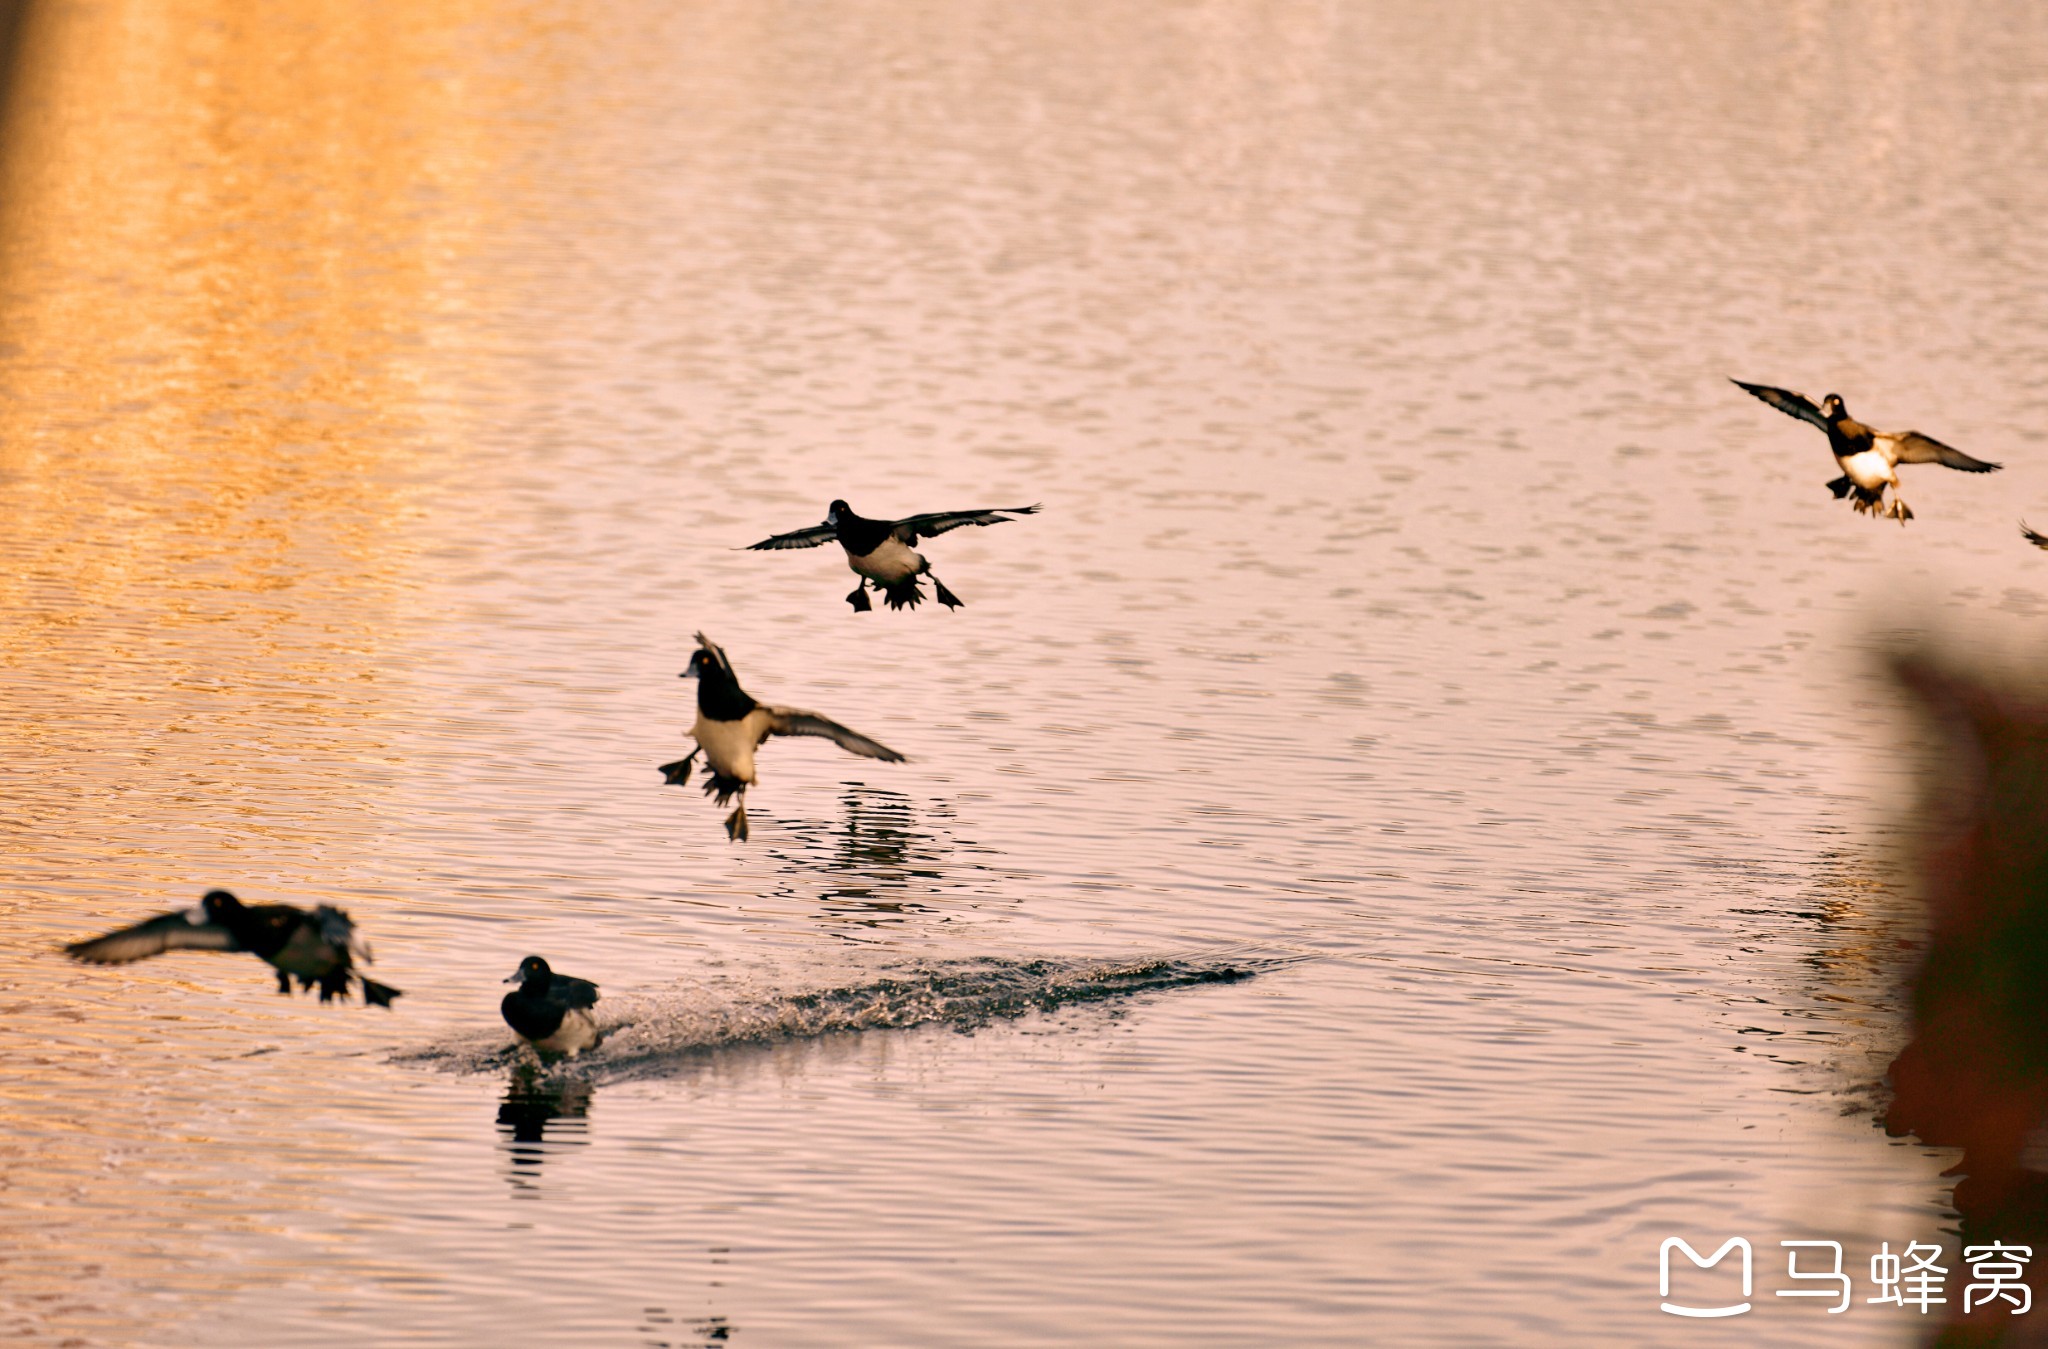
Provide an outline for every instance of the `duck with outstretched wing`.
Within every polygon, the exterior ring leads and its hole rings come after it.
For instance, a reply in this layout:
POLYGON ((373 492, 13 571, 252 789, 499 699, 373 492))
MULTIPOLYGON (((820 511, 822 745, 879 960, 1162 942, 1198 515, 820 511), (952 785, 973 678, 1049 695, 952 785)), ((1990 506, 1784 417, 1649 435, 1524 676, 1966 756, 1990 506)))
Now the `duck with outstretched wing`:
POLYGON ((1843 475, 1827 484, 1837 499, 1850 495, 1855 511, 1905 522, 1915 514, 1901 498, 1897 467, 1902 464, 1938 463, 1956 470, 1978 473, 1996 471, 2003 465, 1980 460, 1917 431, 1881 432, 1849 416, 1841 397, 1830 392, 1818 406, 1801 394, 1781 388, 1731 380, 1742 389, 1787 415, 1809 422, 1824 431, 1843 475), (1891 489, 1891 502, 1884 502, 1885 489, 1891 489))

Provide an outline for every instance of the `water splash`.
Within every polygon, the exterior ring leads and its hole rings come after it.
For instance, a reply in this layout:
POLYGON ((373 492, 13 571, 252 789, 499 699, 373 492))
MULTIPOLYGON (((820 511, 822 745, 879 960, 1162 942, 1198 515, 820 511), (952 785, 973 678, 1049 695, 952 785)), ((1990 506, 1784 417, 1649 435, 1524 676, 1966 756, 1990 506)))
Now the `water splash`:
MULTIPOLYGON (((1049 959, 933 962, 883 971, 855 982, 815 989, 739 994, 705 989, 608 997, 599 1005, 601 1044, 564 1066, 584 1078, 601 1081, 666 1075, 724 1049, 856 1032, 940 1024, 966 1033, 997 1021, 1142 994, 1241 981, 1304 958, 1299 956, 1261 955, 1160 957, 1113 962, 1049 959)), ((493 1072, 522 1059, 524 1051, 506 1043, 510 1033, 501 1031, 399 1053, 395 1059, 461 1072, 493 1072)))

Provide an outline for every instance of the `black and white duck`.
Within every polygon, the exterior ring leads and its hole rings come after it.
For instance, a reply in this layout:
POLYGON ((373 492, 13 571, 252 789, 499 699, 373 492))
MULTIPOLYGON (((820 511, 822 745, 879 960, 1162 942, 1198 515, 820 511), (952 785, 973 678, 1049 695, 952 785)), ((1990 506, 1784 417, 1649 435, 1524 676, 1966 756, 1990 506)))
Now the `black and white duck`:
POLYGON ((1979 460, 1917 431, 1881 432, 1849 416, 1841 397, 1830 392, 1818 406, 1803 395, 1784 389, 1733 380, 1739 387, 1782 412, 1815 425, 1825 432, 1843 475, 1827 484, 1837 499, 1850 495, 1855 511, 1906 522, 1914 513, 1901 499, 1897 465, 1936 463, 1965 472, 1986 473, 2002 468, 2000 464, 1979 460), (1889 505, 1882 499, 1888 486, 1893 494, 1889 505))
POLYGON ((527 1043, 544 1054, 562 1054, 572 1057, 597 1043, 599 1036, 591 1010, 598 1000, 597 986, 589 981, 554 973, 544 958, 529 955, 506 981, 520 986, 501 1000, 501 1012, 506 1023, 527 1043))
POLYGON ((318 985, 321 1003, 346 995, 351 977, 358 982, 366 1005, 388 1006, 402 991, 375 982, 355 970, 355 962, 370 963, 371 954, 346 911, 323 905, 308 910, 285 904, 246 905, 225 889, 208 890, 196 907, 167 913, 105 935, 67 945, 64 951, 75 959, 93 964, 123 964, 177 949, 256 953, 276 970, 279 992, 289 994, 296 977, 302 990, 318 985))
POLYGON ((833 500, 822 525, 776 535, 748 547, 754 550, 777 550, 815 547, 836 539, 845 550, 849 568, 861 578, 846 600, 859 613, 872 609, 866 590, 871 586, 882 593, 890 609, 915 607, 923 598, 919 577, 931 576, 938 602, 952 609, 963 604, 932 572, 929 561, 913 549, 920 539, 930 538, 968 525, 992 525, 1037 512, 1040 506, 927 513, 899 519, 872 519, 856 514, 844 500, 833 500))
POLYGON ((744 841, 748 836, 743 793, 756 781, 755 751, 771 735, 827 737, 850 753, 887 762, 905 762, 904 756, 819 714, 759 703, 742 689, 723 650, 700 633, 694 635, 699 645, 681 678, 697 677, 698 716, 690 732, 698 747, 683 759, 660 766, 667 783, 680 786, 688 781, 693 761, 702 753, 708 773, 703 790, 722 806, 737 796, 740 803, 725 822, 728 834, 733 841, 744 841))

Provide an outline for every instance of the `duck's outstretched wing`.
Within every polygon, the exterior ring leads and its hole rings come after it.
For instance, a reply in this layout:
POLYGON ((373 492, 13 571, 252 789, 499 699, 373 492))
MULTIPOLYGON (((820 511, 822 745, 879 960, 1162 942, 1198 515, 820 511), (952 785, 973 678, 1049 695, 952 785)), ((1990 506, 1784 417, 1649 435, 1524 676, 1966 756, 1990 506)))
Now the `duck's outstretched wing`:
POLYGON ((2048 549, 2048 537, 2031 529, 2025 522, 2021 520, 2020 525, 2023 538, 2028 542, 2039 548, 2048 549))
POLYGON ((324 942, 338 950, 344 950, 365 963, 374 963, 369 946, 356 930, 347 912, 324 904, 313 909, 312 918, 324 942))
POLYGON ((795 709, 777 707, 764 709, 769 717, 768 735, 815 736, 828 738, 850 753, 887 762, 904 762, 905 756, 873 740, 820 715, 795 709))
POLYGON ((1730 380, 1748 393, 1786 414, 1806 421, 1824 430, 1828 429, 1828 421, 1814 403, 1803 395, 1790 390, 1735 380, 1730 380))
POLYGON ((121 964, 143 959, 169 950, 188 949, 234 951, 241 950, 228 928, 192 916, 197 910, 181 910, 161 915, 132 926, 96 938, 69 944, 63 950, 74 959, 94 964, 121 964))
POLYGON ((747 550, 773 550, 807 548, 819 546, 836 538, 836 530, 831 524, 825 523, 804 529, 775 535, 754 544, 747 546, 747 550))
POLYGON ((920 514, 896 521, 893 532, 899 541, 913 545, 922 537, 929 538, 969 525, 989 525, 1005 522, 1015 516, 1026 515, 1038 512, 1041 505, 1035 504, 1020 508, 1001 508, 920 514))
POLYGON ((1898 433, 1880 433, 1877 438, 1890 443, 1892 462, 1910 464, 1937 463, 1957 470, 1980 473, 1998 470, 2003 465, 1977 459, 1923 434, 1913 431, 1898 433))

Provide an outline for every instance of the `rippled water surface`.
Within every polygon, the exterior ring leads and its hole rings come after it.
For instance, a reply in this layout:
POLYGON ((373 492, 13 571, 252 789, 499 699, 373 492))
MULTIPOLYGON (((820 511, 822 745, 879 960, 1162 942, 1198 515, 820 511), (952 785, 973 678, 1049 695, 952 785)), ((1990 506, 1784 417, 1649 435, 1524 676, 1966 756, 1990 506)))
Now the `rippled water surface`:
POLYGON ((1660 1240, 1838 1238, 1858 1257, 1941 1227, 1950 1154, 1883 1137, 1869 1107, 1898 1019, 1888 983, 1912 930, 1893 817, 1919 748, 1867 651, 1900 628, 2025 651, 2048 606, 2048 558, 2018 541, 2018 515, 2046 525, 2048 26, 2033 3, 865 3, 47 3, 31 17, 9 130, 0 347, 0 1127, 0 1335, 33 1344, 1772 1344, 1900 1342, 1911 1314, 1778 1301, 1732 1323, 1681 1323, 1656 1311, 1660 1240), (190 953, 114 970, 70 965, 56 945, 194 899, 205 886, 352 911, 403 997, 392 1012, 279 998, 255 959, 190 953), (842 719, 910 756, 872 764, 810 739, 769 745, 744 846, 654 769, 683 750, 694 686, 677 681, 698 628, 725 645, 750 690, 842 719), (871 515, 1043 501, 1043 514, 930 545, 963 610, 852 614, 837 552, 735 551, 818 520, 836 495, 871 515), (1727 376, 1791 385, 2009 465, 1995 478, 1909 469, 1910 528, 1866 522, 1829 498, 1820 436, 1733 390, 1727 376), (507 1052, 497 982, 529 951, 602 985, 614 1038, 578 1066, 537 1074, 507 1052))

